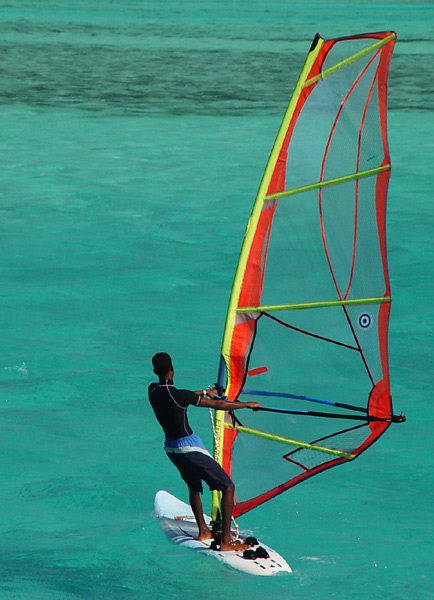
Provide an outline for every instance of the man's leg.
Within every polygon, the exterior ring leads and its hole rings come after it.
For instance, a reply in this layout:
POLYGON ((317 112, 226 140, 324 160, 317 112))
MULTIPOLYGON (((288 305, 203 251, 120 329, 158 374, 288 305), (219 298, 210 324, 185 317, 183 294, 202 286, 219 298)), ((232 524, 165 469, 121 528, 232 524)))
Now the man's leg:
POLYGON ((212 537, 212 535, 204 519, 200 491, 194 491, 199 489, 202 479, 207 482, 211 489, 222 489, 222 501, 221 505, 222 519, 222 523, 221 550, 242 550, 248 547, 240 542, 231 542, 231 523, 234 501, 234 492, 235 486, 219 464, 210 456, 205 455, 201 453, 192 452, 184 455, 174 455, 171 459, 178 467, 182 477, 189 487, 190 503, 194 515, 199 529, 199 540, 203 541, 212 537), (181 468, 177 465, 181 461, 185 468, 185 464, 188 460, 188 469, 181 468))
POLYGON ((200 542, 211 538, 212 535, 208 527, 205 522, 203 514, 203 509, 202 505, 200 492, 198 491, 189 490, 189 496, 190 504, 192 508, 199 530, 199 534, 198 538, 200 542))
POLYGON ((199 532, 198 540, 203 541, 213 537, 204 519, 201 499, 202 483, 199 475, 193 471, 197 468, 193 458, 198 454, 194 452, 185 454, 168 453, 169 458, 179 471, 182 478, 187 485, 189 490, 189 499, 192 510, 198 526, 199 532))
POLYGON ((238 541, 232 541, 230 532, 231 528, 231 523, 234 501, 234 491, 235 487, 233 483, 232 483, 222 491, 222 497, 221 505, 222 519, 222 532, 220 550, 225 551, 242 550, 248 547, 238 541))

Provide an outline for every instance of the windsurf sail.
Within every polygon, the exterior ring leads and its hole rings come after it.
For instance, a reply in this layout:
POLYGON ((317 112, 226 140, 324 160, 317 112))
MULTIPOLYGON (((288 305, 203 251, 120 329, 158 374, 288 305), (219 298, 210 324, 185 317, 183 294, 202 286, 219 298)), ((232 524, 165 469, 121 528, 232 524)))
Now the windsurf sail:
MULTIPOLYGON (((353 460, 383 434, 392 422, 405 420, 393 414, 389 377, 387 341, 391 297, 386 254, 386 198, 391 165, 389 155, 386 124, 388 68, 396 37, 395 32, 382 32, 329 40, 315 37, 267 163, 246 231, 230 297, 222 345, 219 382, 229 400, 256 400, 265 405, 261 411, 216 412, 214 456, 236 482, 235 518, 299 483, 331 467, 353 460)), ((213 519, 218 514, 218 493, 213 494, 213 519)))

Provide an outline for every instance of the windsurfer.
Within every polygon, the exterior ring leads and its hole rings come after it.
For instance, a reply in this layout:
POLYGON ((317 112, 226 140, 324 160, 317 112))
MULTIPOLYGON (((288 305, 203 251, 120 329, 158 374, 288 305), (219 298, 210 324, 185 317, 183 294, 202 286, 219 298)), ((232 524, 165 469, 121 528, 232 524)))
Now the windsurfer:
POLYGON ((189 405, 228 411, 243 408, 255 409, 261 406, 258 402, 228 401, 216 398, 217 390, 213 389, 197 391, 179 390, 173 384, 174 369, 171 358, 167 353, 159 352, 152 358, 153 370, 160 382, 151 384, 148 389, 149 399, 156 417, 163 429, 166 437, 165 450, 169 458, 176 466, 189 489, 189 499, 199 530, 199 540, 204 541, 213 537, 204 519, 201 495, 203 491, 202 480, 206 482, 211 490, 218 490, 222 492, 221 512, 222 516, 222 527, 220 549, 224 551, 243 550, 247 547, 240 542, 232 540, 230 530, 234 499, 234 484, 224 470, 212 457, 205 448, 199 436, 194 434, 188 422, 186 411, 189 405))

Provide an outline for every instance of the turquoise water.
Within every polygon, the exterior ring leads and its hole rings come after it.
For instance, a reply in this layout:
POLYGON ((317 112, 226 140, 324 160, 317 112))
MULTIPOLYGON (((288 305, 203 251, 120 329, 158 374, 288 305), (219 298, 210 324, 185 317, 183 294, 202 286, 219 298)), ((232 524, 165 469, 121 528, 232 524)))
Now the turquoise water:
MULTIPOLYGON (((292 2, 276 1, 164 2, 129 0, 63 2, 0 2, 1 37, 0 136, 2 155, 0 191, 1 245, 1 382, 0 600, 79 600, 206 599, 234 593, 245 598, 424 600, 433 597, 432 498, 433 493, 431 413, 433 326, 432 162, 434 158, 432 70, 434 11, 430 2, 292 2), (327 37, 394 28, 400 35, 391 67, 389 129, 393 165, 388 216, 390 274, 394 297, 390 333, 390 358, 395 410, 407 414, 407 424, 394 427, 355 463, 313 479, 240 519, 240 523, 282 553, 294 569, 292 576, 259 579, 226 570, 216 562, 169 545, 151 513, 154 492, 164 488, 185 500, 184 485, 161 451, 161 433, 146 403, 146 387, 152 376, 148 361, 155 350, 166 349, 174 356, 178 384, 195 389, 214 382, 229 290, 247 217, 284 108, 315 32, 327 37)), ((194 429, 210 444, 208 412, 190 411, 194 429)))

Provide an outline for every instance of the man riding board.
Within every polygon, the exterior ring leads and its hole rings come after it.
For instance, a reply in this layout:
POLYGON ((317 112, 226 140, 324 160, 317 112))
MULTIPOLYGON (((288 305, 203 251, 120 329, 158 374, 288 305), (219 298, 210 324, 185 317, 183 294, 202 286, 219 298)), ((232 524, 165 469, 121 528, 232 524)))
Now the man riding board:
POLYGON ((165 450, 169 458, 176 466, 189 489, 189 501, 199 529, 199 540, 203 541, 212 538, 212 534, 205 522, 203 512, 201 497, 203 490, 202 481, 206 482, 211 490, 218 490, 222 492, 221 508, 222 520, 222 528, 220 550, 225 551, 242 550, 247 547, 240 542, 232 540, 230 531, 234 500, 234 484, 226 473, 205 448, 201 439, 193 433, 187 418, 187 407, 191 405, 228 411, 244 408, 254 409, 262 406, 256 402, 228 401, 216 398, 217 390, 213 389, 199 391, 179 390, 173 384, 174 369, 170 356, 166 353, 160 352, 152 357, 153 372, 159 377, 159 382, 151 384, 148 389, 149 399, 156 417, 165 432, 165 450))

